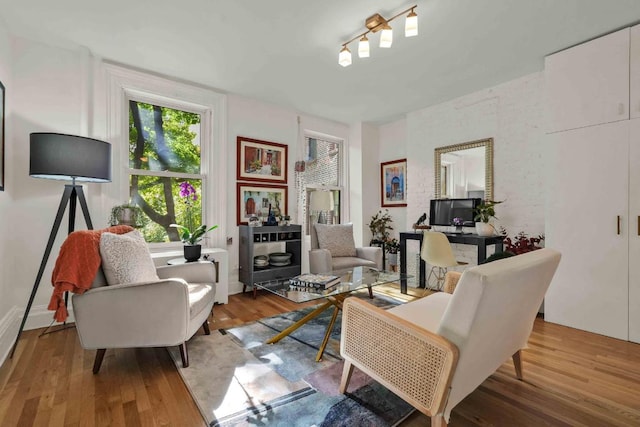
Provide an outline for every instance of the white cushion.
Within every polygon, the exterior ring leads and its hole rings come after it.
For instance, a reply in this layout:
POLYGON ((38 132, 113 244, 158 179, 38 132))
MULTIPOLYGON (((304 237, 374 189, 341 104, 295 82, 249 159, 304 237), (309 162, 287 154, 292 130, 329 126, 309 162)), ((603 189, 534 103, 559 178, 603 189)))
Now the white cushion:
POLYGON ((329 250, 332 257, 356 257, 356 249, 353 234, 352 224, 329 225, 321 224, 315 224, 315 228, 318 240, 319 248, 329 250))
POLYGON ((210 302, 214 298, 210 295, 215 291, 211 284, 203 283, 188 283, 189 297, 190 318, 192 319, 202 311, 210 302))
POLYGON ((434 333, 438 330, 442 318, 452 296, 451 294, 439 292, 417 300, 391 308, 387 311, 434 333))
POLYGON ((109 285, 129 283, 135 283, 153 281, 159 280, 157 273, 146 242, 141 234, 136 230, 122 235, 107 232, 103 233, 100 239, 100 252, 104 274, 109 285))

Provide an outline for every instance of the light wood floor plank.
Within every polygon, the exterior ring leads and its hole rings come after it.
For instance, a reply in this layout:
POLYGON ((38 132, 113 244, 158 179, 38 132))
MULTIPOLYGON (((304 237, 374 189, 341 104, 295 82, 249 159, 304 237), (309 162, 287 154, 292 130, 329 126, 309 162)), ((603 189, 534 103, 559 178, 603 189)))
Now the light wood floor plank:
MULTIPOLYGON (((0 423, 1 427, 45 425, 50 426, 205 426, 204 421, 166 350, 162 348, 125 349, 107 350, 101 371, 97 376, 91 373, 95 351, 86 351, 81 348, 74 328, 38 337, 39 331, 25 331, 13 360, 7 360, 0 368, 0 423)), ((451 427, 482 426, 640 426, 640 345, 547 323, 537 318, 528 348, 523 353, 524 382, 516 379, 513 364, 510 360, 454 409, 450 423, 451 427)), ((224 329, 280 313, 299 309, 312 303, 300 305, 260 291, 254 300, 251 293, 230 296, 229 304, 216 306, 210 321, 210 329, 224 329)), ((409 288, 410 295, 401 295, 395 286, 377 287, 376 292, 406 301, 424 296, 425 291, 409 288)), ((429 418, 415 412, 400 426, 409 427, 430 425, 429 418)))

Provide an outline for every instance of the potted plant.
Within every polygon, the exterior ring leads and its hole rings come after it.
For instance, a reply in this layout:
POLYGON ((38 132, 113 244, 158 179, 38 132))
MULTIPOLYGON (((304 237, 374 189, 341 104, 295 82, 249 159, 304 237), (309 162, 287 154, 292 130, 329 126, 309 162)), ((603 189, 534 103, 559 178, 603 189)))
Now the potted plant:
POLYGON ((109 222, 110 226, 121 225, 128 225, 137 228, 143 227, 145 223, 146 218, 141 208, 137 205, 130 203, 123 204, 112 207, 109 222))
POLYGON ((373 236, 373 239, 378 241, 385 242, 389 239, 389 231, 393 230, 392 224, 393 220, 388 211, 388 209, 385 209, 384 212, 381 210, 373 216, 369 224, 368 225, 373 236))
POLYGON ((389 265, 391 266, 393 271, 395 271, 395 268, 398 264, 398 254, 400 247, 398 239, 394 238, 386 240, 385 249, 386 253, 387 251, 389 265))
POLYGON ((497 218, 495 215, 495 206, 503 202, 504 201, 492 201, 488 200, 480 203, 474 210, 475 215, 474 219, 476 222, 476 233, 480 236, 491 236, 494 234, 495 230, 494 226, 488 222, 493 218, 497 218))
POLYGON ((196 190, 188 181, 184 181, 180 185, 179 195, 186 207, 185 212, 186 225, 174 224, 169 225, 178 229, 181 239, 184 244, 184 257, 189 262, 196 261, 200 258, 201 252, 201 246, 199 243, 207 232, 219 227, 215 225, 209 228, 204 224, 196 225, 193 210, 193 205, 197 198, 196 190))
POLYGON ((500 228, 500 233, 504 238, 504 243, 505 251, 511 252, 517 255, 540 249, 544 246, 540 245, 545 239, 544 233, 535 237, 529 237, 528 234, 523 231, 519 232, 516 236, 512 238, 508 236, 507 230, 503 227, 500 228))

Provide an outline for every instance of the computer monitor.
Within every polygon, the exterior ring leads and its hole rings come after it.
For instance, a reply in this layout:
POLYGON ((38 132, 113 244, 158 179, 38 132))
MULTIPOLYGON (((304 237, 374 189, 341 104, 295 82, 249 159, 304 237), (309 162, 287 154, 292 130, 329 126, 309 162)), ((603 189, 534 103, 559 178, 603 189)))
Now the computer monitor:
POLYGON ((435 199, 430 201, 430 213, 429 224, 433 226, 449 226, 453 224, 453 218, 461 218, 465 225, 472 226, 475 224, 474 217, 475 215, 474 210, 481 202, 481 198, 468 198, 464 199, 435 199))

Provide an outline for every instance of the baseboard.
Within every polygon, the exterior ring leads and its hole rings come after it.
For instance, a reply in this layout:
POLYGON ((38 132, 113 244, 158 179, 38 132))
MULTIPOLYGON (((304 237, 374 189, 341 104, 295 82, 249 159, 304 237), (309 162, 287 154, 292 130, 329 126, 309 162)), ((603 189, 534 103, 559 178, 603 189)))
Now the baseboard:
MULTIPOLYGON (((14 306, 9 311, 0 321, 0 365, 6 360, 17 336, 21 320, 24 314, 24 310, 14 306)), ((47 309, 47 305, 38 305, 31 308, 24 330, 31 330, 51 326, 54 312, 47 309)), ((67 322, 75 322, 72 308, 70 307, 67 322)))
POLYGON ((7 358, 16 338, 19 327, 20 315, 21 310, 16 306, 13 306, 8 312, 0 321, 0 367, 7 358))

